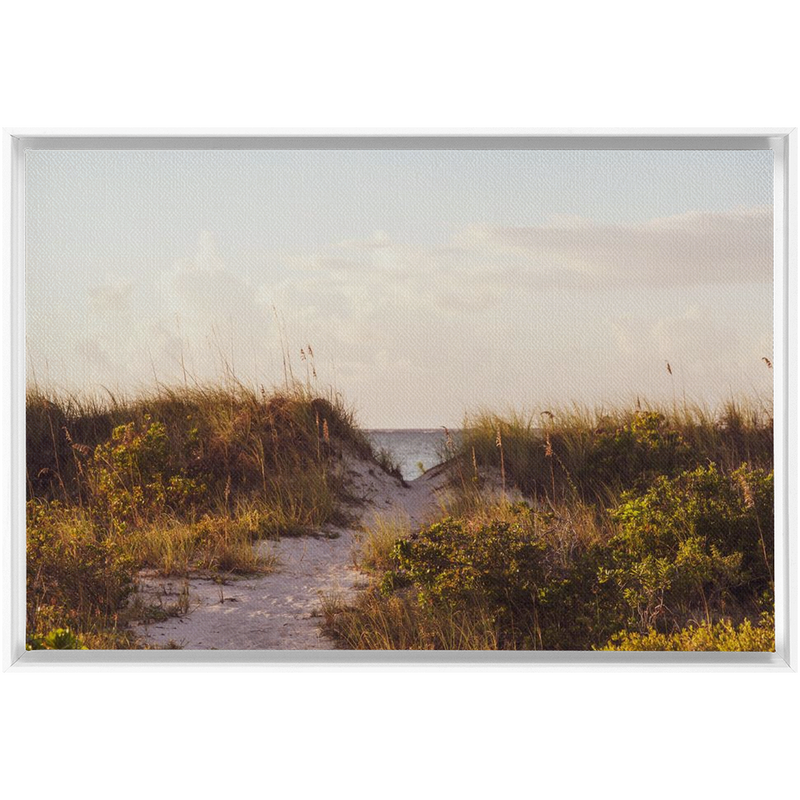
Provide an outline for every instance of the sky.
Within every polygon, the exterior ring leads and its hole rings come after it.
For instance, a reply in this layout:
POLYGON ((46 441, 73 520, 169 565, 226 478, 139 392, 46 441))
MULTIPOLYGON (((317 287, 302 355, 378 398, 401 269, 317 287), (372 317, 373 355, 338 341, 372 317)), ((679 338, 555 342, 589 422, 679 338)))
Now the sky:
POLYGON ((26 158, 26 330, 28 382, 50 390, 88 394, 144 392, 154 385, 220 381, 232 373, 243 383, 271 388, 284 382, 284 352, 295 377, 322 392, 339 391, 365 427, 459 427, 466 413, 482 410, 528 412, 577 404, 598 407, 641 401, 672 403, 676 397, 714 407, 735 396, 772 401, 772 375, 762 358, 772 358, 773 302, 772 151, 382 151, 61 151, 28 151, 26 158))

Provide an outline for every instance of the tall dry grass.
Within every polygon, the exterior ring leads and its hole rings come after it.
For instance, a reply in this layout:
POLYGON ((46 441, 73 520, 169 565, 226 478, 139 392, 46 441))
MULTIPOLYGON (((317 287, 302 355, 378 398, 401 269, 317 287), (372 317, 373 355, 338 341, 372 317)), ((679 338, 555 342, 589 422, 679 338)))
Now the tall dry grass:
POLYGON ((366 534, 363 558, 374 574, 372 587, 348 607, 333 598, 325 604, 326 627, 345 647, 373 649, 603 649, 771 649, 774 645, 772 559, 773 420, 770 409, 759 403, 732 402, 715 411, 685 404, 671 409, 648 406, 612 410, 554 409, 537 415, 478 414, 468 418, 458 444, 450 447, 451 488, 441 510, 445 519, 430 528, 408 534, 380 519, 366 534))
MULTIPOLYGON (((221 574, 270 570, 271 561, 257 554, 254 544, 259 539, 301 534, 350 519, 349 505, 356 499, 343 464, 348 454, 374 458, 369 442, 338 395, 319 396, 301 384, 270 393, 230 383, 225 386, 162 388, 132 399, 109 395, 102 400, 29 391, 26 400, 26 426, 29 554, 28 621, 32 636, 45 636, 44 626, 67 627, 84 637, 115 628, 138 569, 149 568, 170 576, 205 570, 221 574), (107 595, 109 570, 120 584, 114 597, 107 595), (96 570, 82 569, 81 563, 95 563, 96 570)), ((109 637, 127 647, 129 636, 109 637)))
POLYGON ((651 405, 620 409, 591 409, 579 406, 524 414, 515 413, 500 415, 485 411, 466 417, 461 441, 454 455, 460 460, 460 476, 479 476, 482 469, 491 468, 501 471, 505 479, 529 495, 548 498, 554 502, 574 497, 609 502, 644 473, 650 472, 666 474, 682 468, 713 462, 726 472, 736 469, 741 463, 772 469, 774 446, 772 409, 759 401, 730 401, 714 411, 699 405, 665 406, 651 405))

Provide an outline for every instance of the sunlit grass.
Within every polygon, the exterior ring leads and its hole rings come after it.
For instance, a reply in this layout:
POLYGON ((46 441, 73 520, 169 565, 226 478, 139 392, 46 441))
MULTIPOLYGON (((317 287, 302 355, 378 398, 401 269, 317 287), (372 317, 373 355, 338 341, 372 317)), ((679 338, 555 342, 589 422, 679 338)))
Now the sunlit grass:
MULTIPOLYGON (((461 473, 470 477, 480 474, 482 468, 503 466, 508 480, 526 493, 549 497, 553 500, 580 495, 591 500, 613 498, 626 483, 625 466, 613 457, 623 455, 626 442, 615 442, 614 437, 630 429, 638 420, 659 417, 658 427, 671 433, 683 443, 687 462, 698 464, 712 462, 727 470, 732 470, 742 463, 771 466, 773 459, 773 420, 771 408, 760 402, 739 400, 729 402, 715 410, 685 403, 677 407, 640 404, 635 408, 609 409, 577 406, 547 409, 525 415, 517 414, 500 415, 485 411, 466 417, 462 438, 456 454, 461 463, 461 473), (605 446, 610 462, 603 465, 599 446, 605 446)), ((645 430, 641 440, 646 445, 645 437, 658 435, 658 431, 645 430)), ((684 453, 675 452, 676 462, 684 453)))
MULTIPOLYGON (((162 388, 138 397, 82 398, 29 391, 26 406, 29 571, 28 600, 28 632, 48 642, 46 628, 71 630, 84 643, 98 643, 106 631, 122 631, 119 620, 138 570, 151 569, 162 575, 253 573, 270 570, 273 561, 257 553, 256 541, 317 531, 327 524, 348 522, 354 495, 344 468, 344 455, 373 458, 370 444, 339 396, 320 397, 301 385, 268 393, 233 383, 225 386, 162 388)), ((108 635, 105 646, 129 646, 129 634, 108 635)), ((65 635, 51 640, 62 643, 72 641, 65 635)))
POLYGON ((731 402, 714 412, 689 404, 670 409, 640 405, 625 410, 550 409, 535 415, 481 413, 467 418, 459 444, 450 452, 450 488, 441 501, 442 523, 412 534, 379 519, 367 530, 363 560, 374 572, 373 587, 348 607, 334 599, 325 604, 326 625, 345 647, 373 649, 611 649, 768 650, 774 647, 772 566, 772 496, 773 422, 770 409, 761 403, 731 402), (524 569, 531 571, 530 583, 523 582, 512 600, 509 593, 524 569))
POLYGON ((357 534, 354 552, 354 561, 357 566, 369 570, 377 570, 388 569, 391 564, 391 552, 397 541, 410 535, 412 531, 409 518, 398 513, 389 516, 378 514, 357 534))

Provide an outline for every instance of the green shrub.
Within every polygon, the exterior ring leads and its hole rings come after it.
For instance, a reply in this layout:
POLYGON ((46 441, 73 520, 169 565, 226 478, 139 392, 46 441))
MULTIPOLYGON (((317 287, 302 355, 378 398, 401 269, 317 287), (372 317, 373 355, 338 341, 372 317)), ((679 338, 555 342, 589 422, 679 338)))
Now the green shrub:
POLYGON ((87 468, 87 478, 92 491, 96 510, 100 510, 110 524, 123 530, 128 523, 140 524, 167 511, 178 512, 183 511, 202 498, 206 487, 198 481, 185 475, 175 466, 165 425, 146 416, 142 427, 133 422, 114 428, 110 441, 97 446, 87 468))
POLYGON ((472 529, 459 520, 447 518, 415 535, 397 542, 394 549, 398 575, 420 587, 420 596, 423 602, 436 601, 452 604, 471 598, 480 597, 499 607, 510 607, 528 599, 541 582, 543 546, 523 527, 503 521, 472 529))
POLYGON ((125 604, 132 590, 135 567, 134 560, 120 542, 108 536, 79 508, 65 507, 57 502, 48 504, 30 500, 27 506, 27 590, 28 632, 41 633, 43 624, 51 628, 54 620, 71 620, 79 630, 83 622, 112 618, 125 604))
POLYGON ((529 630, 535 596, 545 579, 544 546, 527 526, 501 521, 479 526, 470 526, 459 520, 447 518, 414 535, 396 542, 393 554, 397 567, 383 580, 385 589, 411 584, 416 587, 420 605, 442 605, 452 608, 462 605, 481 607, 501 630, 501 638, 517 641, 529 630))
POLYGON ((27 645, 27 650, 48 650, 52 649, 83 650, 88 649, 76 635, 68 628, 59 628, 49 631, 45 636, 30 636, 27 645))
POLYGON ((603 649, 608 650, 635 651, 684 651, 773 652, 775 648, 775 637, 774 616, 766 614, 759 625, 753 625, 748 618, 736 627, 728 620, 722 620, 714 624, 704 623, 693 625, 673 633, 661 633, 650 627, 645 634, 626 631, 615 635, 603 649))
POLYGON ((656 476, 670 476, 689 465, 691 458, 690 450, 680 433, 670 427, 665 416, 657 412, 639 412, 622 425, 609 430, 601 426, 596 431, 584 465, 578 476, 582 483, 589 483, 597 486, 605 484, 626 487, 644 487, 656 476))
POLYGON ((610 514, 620 530, 610 543, 613 566, 608 576, 617 582, 634 616, 631 621, 643 631, 656 623, 665 624, 672 618, 699 608, 707 618, 712 607, 722 602, 728 593, 757 595, 770 587, 772 579, 773 529, 773 475, 744 465, 729 475, 721 474, 714 464, 681 474, 673 479, 659 477, 650 489, 639 495, 627 494, 610 514))
MULTIPOLYGON (((450 517, 394 544, 391 556, 395 567, 385 573, 376 590, 348 614, 340 611, 332 628, 353 646, 397 646, 401 641, 416 647, 460 646, 576 650, 603 646, 615 634, 630 645, 667 647, 662 638, 704 619, 709 626, 732 619, 741 620, 761 606, 772 607, 772 474, 744 465, 727 475, 713 465, 655 478, 651 487, 626 493, 606 517, 573 499, 561 505, 512 503, 470 509, 466 518, 450 517)), ((763 649, 762 632, 747 640, 748 627, 742 629, 737 646, 723 627, 709 634, 704 626, 692 639, 676 637, 670 646, 692 648, 715 647, 763 649)))
POLYGON ((610 636, 624 626, 627 614, 627 605, 622 601, 617 585, 604 579, 609 557, 608 548, 600 542, 585 548, 574 548, 566 565, 551 575, 546 584, 540 589, 537 599, 538 647, 549 650, 584 650, 599 642, 607 641, 610 636))

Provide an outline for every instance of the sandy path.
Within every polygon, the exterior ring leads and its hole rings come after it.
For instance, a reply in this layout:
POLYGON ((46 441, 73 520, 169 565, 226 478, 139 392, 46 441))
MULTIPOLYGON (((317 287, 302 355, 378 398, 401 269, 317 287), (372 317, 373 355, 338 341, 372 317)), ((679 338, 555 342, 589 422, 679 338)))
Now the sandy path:
MULTIPOLYGON (((233 579, 222 584, 206 578, 176 579, 142 577, 139 596, 148 604, 160 604, 165 608, 175 604, 181 591, 188 583, 189 613, 146 625, 135 626, 134 630, 144 641, 161 646, 173 643, 186 649, 333 649, 334 642, 320 631, 320 600, 333 593, 347 601, 366 585, 366 578, 354 566, 354 553, 358 531, 356 526, 350 529, 328 528, 314 536, 287 537, 275 542, 261 542, 257 547, 279 559, 275 571, 267 575, 233 579)), ((366 502, 360 512, 360 522, 368 522, 376 514, 407 516, 413 528, 422 523, 437 507, 437 493, 445 483, 442 471, 432 470, 406 486, 368 462, 354 461, 347 465, 355 485, 364 494, 366 502)))

